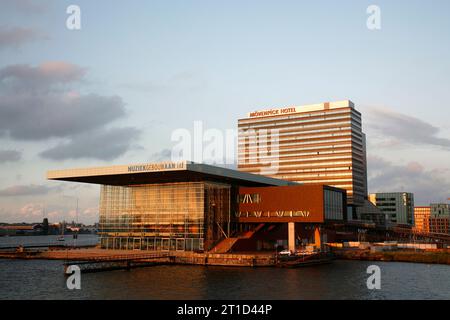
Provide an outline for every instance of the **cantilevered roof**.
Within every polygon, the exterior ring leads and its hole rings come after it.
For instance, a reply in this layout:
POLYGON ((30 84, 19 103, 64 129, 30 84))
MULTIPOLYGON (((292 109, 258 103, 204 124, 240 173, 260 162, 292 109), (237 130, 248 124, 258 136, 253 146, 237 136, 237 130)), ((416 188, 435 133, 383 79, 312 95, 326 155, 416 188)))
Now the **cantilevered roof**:
POLYGON ((227 183, 237 183, 243 186, 279 186, 294 185, 298 183, 268 177, 205 164, 201 164, 185 161, 178 162, 168 162, 137 164, 123 165, 103 167, 96 167, 47 171, 47 179, 52 180, 66 181, 107 185, 123 185, 146 184, 164 183, 194 181, 211 181, 227 183))

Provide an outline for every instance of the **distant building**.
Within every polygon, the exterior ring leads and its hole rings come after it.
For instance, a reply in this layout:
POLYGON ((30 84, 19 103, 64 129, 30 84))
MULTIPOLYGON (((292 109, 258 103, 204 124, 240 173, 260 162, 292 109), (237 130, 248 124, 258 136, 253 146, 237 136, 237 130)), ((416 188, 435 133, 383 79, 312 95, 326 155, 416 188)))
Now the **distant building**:
POLYGON ((0 235, 19 235, 32 234, 36 234, 40 232, 40 228, 39 230, 40 225, 27 225, 24 224, 20 225, 4 225, 0 226, 0 235))
POLYGON ((442 203, 436 203, 430 205, 431 209, 429 221, 429 226, 430 232, 441 233, 450 233, 450 227, 449 229, 450 219, 450 205, 442 203))
POLYGON ((439 203, 435 203, 430 205, 431 209, 431 217, 438 218, 442 218, 440 217, 446 218, 450 218, 450 204, 439 203))
POLYGON ((429 206, 419 206, 414 208, 414 226, 417 231, 425 232, 429 232, 429 220, 431 213, 431 207, 429 206))
MULTIPOLYGON (((369 201, 365 200, 363 205, 362 206, 354 207, 355 208, 350 207, 348 208, 354 210, 356 214, 356 220, 368 222, 373 222, 381 226, 385 226, 387 222, 386 219, 384 212, 379 209, 379 208, 369 201)), ((347 212, 347 216, 353 216, 353 214, 347 212)))
POLYGON ((430 232, 437 233, 448 234, 449 232, 449 225, 450 219, 446 217, 430 217, 428 223, 428 227, 430 231, 430 232))
POLYGON ((429 206, 414 207, 415 228, 419 231, 435 233, 442 233, 446 234, 450 233, 450 205, 446 204, 432 204, 429 206))
POLYGON ((374 193, 369 195, 369 200, 381 210, 385 213, 387 221, 393 224, 406 224, 413 225, 414 217, 414 197, 412 193, 402 192, 395 192, 391 193, 374 193))

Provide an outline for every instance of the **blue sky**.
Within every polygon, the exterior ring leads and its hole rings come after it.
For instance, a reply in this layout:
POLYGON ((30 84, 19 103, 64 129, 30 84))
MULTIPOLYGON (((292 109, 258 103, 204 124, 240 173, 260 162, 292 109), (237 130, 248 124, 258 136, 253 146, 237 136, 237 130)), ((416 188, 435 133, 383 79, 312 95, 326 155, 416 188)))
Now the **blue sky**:
POLYGON ((40 221, 44 210, 51 220, 72 219, 77 197, 80 201, 81 221, 95 222, 98 203, 98 187, 45 181, 45 172, 50 169, 160 160, 172 146, 171 133, 178 128, 192 129, 194 121, 201 120, 206 128, 231 129, 247 112, 259 109, 350 99, 362 113, 368 145, 370 191, 410 191, 415 193, 416 204, 443 201, 450 196, 450 76, 450 1, 126 1, 66 1, 0 0, 0 96, 0 199, 0 221, 40 221), (66 7, 76 3, 81 9, 81 30, 71 31, 66 28, 66 7), (368 30, 366 8, 373 3, 381 8, 381 30, 368 30), (69 97, 80 97, 83 112, 72 115, 73 102, 69 97), (61 128, 53 124, 65 115, 68 124, 61 128), (41 104, 30 103, 38 95, 41 104), (68 155, 63 150, 74 152, 68 155))

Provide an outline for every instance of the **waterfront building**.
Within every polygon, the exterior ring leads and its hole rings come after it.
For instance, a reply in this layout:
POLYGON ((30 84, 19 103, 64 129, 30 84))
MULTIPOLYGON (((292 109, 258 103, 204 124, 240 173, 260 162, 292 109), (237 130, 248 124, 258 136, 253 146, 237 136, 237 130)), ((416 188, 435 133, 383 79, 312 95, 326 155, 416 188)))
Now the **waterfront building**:
POLYGON ((246 225, 254 225, 264 230, 271 230, 275 232, 265 232, 264 237, 260 237, 255 241, 248 243, 242 241, 236 245, 245 251, 252 251, 261 247, 273 247, 279 239, 277 232, 287 231, 288 238, 285 246, 293 252, 300 243, 312 243, 320 249, 322 242, 327 242, 327 234, 321 232, 322 225, 326 222, 330 224, 334 222, 342 223, 346 218, 346 191, 341 189, 319 184, 320 185, 303 185, 271 187, 244 187, 239 189, 239 210, 236 216, 239 224, 246 225))
POLYGON ((307 184, 323 184, 345 189, 347 193, 348 204, 362 207, 367 196, 367 173, 365 136, 362 130, 361 114, 355 108, 353 102, 346 100, 340 101, 251 112, 244 118, 238 120, 238 170, 245 172, 266 175, 275 178, 307 184))
POLYGON ((450 219, 447 217, 430 217, 428 220, 428 226, 429 232, 435 233, 448 234, 450 233, 449 229, 450 219))
POLYGON ((430 209, 429 228, 430 232, 441 233, 446 233, 446 234, 450 233, 449 222, 450 224, 450 205, 445 203, 430 203, 430 209))
POLYGON ((431 213, 430 211, 431 217, 440 218, 440 217, 447 218, 447 217, 450 218, 450 206, 449 204, 441 203, 433 203, 429 205, 431 206, 430 207, 431 213))
POLYGON ((415 217, 415 224, 416 230, 425 232, 436 233, 441 233, 446 234, 450 233, 450 205, 446 204, 438 203, 430 204, 430 206, 415 207, 414 213, 415 217))
POLYGON ((385 213, 382 211, 370 201, 365 201, 362 206, 352 207, 348 208, 349 212, 347 214, 348 217, 356 216, 356 219, 348 219, 363 222, 373 222, 377 225, 382 226, 386 226, 387 222, 385 213), (352 214, 353 213, 349 211, 352 210, 356 213, 352 214))
POLYGON ((431 207, 429 206, 416 206, 418 207, 414 207, 414 226, 417 231, 425 232, 429 232, 429 220, 431 213, 431 207))
POLYGON ((182 251, 208 251, 218 247, 225 252, 241 240, 248 245, 255 242, 253 236, 259 231, 271 234, 273 238, 267 237, 274 245, 280 241, 289 241, 289 249, 294 250, 296 234, 303 233, 307 238, 311 238, 304 229, 314 233, 314 243, 320 244, 321 231, 320 226, 327 221, 345 220, 346 195, 345 190, 319 185, 300 185, 294 182, 202 164, 181 161, 104 167, 73 169, 49 171, 46 177, 51 180, 68 181, 101 185, 99 211, 100 215, 99 226, 100 244, 102 248, 109 249, 177 250, 182 251))
POLYGON ((386 217, 388 223, 397 224, 404 224, 413 225, 414 213, 414 197, 412 193, 402 192, 393 192, 389 193, 374 193, 369 195, 369 200, 381 210, 381 211, 385 213, 386 217))

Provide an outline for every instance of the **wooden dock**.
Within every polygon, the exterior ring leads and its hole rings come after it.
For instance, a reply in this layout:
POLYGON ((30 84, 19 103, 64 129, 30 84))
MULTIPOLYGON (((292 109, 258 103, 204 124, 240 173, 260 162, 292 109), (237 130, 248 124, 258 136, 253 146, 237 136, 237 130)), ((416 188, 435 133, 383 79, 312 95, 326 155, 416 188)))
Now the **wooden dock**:
POLYGON ((209 252, 202 253, 179 251, 152 251, 130 250, 110 250, 95 248, 88 249, 75 249, 53 250, 25 250, 22 252, 0 252, 0 258, 13 259, 32 259, 63 260, 65 266, 74 265, 79 265, 82 271, 89 272, 118 269, 128 269, 143 266, 150 266, 166 264, 214 266, 245 267, 264 267, 275 266, 277 261, 276 256, 272 253, 207 253, 209 252))
POLYGON ((68 260, 64 262, 64 271, 66 272, 67 268, 72 265, 75 265, 79 267, 81 272, 85 273, 90 272, 95 272, 115 270, 124 269, 129 270, 133 268, 142 267, 172 263, 174 258, 170 254, 169 252, 153 252, 149 253, 129 254, 97 256, 88 256, 79 260, 74 259, 68 260))
POLYGON ((320 253, 319 254, 315 254, 303 256, 296 256, 278 260, 277 263, 277 267, 288 268, 296 268, 314 266, 328 264, 332 263, 334 258, 331 254, 320 253))

